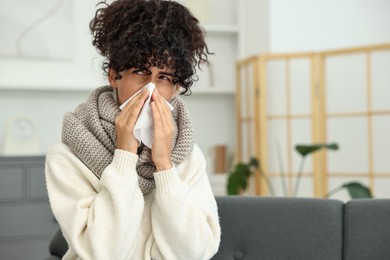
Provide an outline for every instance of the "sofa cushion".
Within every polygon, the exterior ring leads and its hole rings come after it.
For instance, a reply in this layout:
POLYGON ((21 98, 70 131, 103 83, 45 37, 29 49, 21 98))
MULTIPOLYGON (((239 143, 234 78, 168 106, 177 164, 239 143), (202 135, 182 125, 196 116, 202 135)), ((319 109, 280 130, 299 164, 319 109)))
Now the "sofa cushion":
POLYGON ((227 196, 225 197, 216 197, 220 216, 222 238, 219 250, 213 259, 220 260, 232 259, 259 260, 314 260, 342 260, 343 203, 340 201, 325 199, 281 198, 248 197, 238 196, 227 196))
POLYGON ((357 200, 352 200, 346 203, 345 208, 344 256, 346 260, 386 260, 390 259, 390 199, 359 199, 357 200))

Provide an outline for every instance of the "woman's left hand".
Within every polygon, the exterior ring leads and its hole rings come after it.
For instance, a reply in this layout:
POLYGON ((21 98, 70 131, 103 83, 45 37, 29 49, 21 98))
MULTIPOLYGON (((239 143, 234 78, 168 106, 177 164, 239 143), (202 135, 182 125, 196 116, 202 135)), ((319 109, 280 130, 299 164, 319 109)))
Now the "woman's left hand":
POLYGON ((154 132, 152 150, 152 159, 156 165, 157 171, 161 171, 169 169, 172 167, 171 156, 171 149, 173 133, 173 119, 172 114, 170 110, 162 96, 158 92, 156 88, 152 95, 153 101, 151 104, 153 116, 154 124, 154 132))

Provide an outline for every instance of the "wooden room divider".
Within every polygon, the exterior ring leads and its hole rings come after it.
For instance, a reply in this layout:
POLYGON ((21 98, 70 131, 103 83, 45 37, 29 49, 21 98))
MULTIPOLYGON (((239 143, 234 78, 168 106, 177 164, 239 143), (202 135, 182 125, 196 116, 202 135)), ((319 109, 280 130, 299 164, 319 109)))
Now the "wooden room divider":
MULTIPOLYGON (((357 180, 367 184, 376 195, 376 178, 387 178, 390 185, 390 167, 383 159, 377 164, 386 165, 378 168, 379 172, 375 171, 373 121, 375 117, 377 128, 383 126, 390 129, 390 105, 386 108, 385 102, 376 102, 381 105, 381 109, 375 109, 373 105, 373 85, 375 85, 376 100, 388 94, 390 99, 390 77, 386 71, 386 65, 390 66, 390 44, 316 52, 277 54, 265 54, 248 58, 238 61, 236 65, 237 81, 236 97, 237 135, 237 161, 247 161, 251 156, 259 159, 262 170, 262 175, 258 170, 255 175, 255 195, 269 195, 270 184, 276 186, 280 196, 308 196, 323 197, 331 190, 344 181, 357 180), (298 192, 296 167, 303 167, 299 162, 299 157, 294 151, 294 145, 301 143, 308 144, 339 142, 341 151, 330 154, 324 150, 314 153, 306 162, 308 169, 302 174, 303 188, 298 192), (346 141, 352 130, 348 129, 347 138, 339 134, 346 119, 351 126, 357 124, 359 129, 366 128, 358 139, 365 139, 367 148, 364 152, 365 156, 358 154, 354 155, 354 145, 346 141), (367 167, 363 164, 356 172, 347 170, 343 165, 349 165, 356 158, 363 162, 363 157, 367 159, 367 167), (349 118, 360 118, 358 122, 349 122, 349 118), (364 97, 364 103, 361 98, 357 102, 353 101, 355 97, 364 97), (349 159, 340 164, 340 157, 349 159), (361 127, 362 119, 367 125, 361 127), (343 119, 334 123, 333 119, 343 119), (357 106, 358 102, 366 104, 357 106), (378 72, 373 79, 374 71, 378 72), (360 93, 364 86, 364 94, 360 93), (376 66, 372 63, 373 56, 376 66)), ((390 151, 379 143, 380 151, 390 151)), ((384 142, 390 147, 390 138, 384 142)), ((381 196, 386 196, 382 190, 381 196)))

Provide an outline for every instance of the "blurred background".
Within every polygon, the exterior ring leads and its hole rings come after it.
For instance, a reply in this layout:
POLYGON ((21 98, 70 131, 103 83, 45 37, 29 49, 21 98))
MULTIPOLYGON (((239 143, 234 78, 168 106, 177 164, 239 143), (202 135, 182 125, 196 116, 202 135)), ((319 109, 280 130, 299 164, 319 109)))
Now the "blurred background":
MULTIPOLYGON (((181 0, 199 19, 205 31, 210 51, 215 53, 199 73, 200 80, 193 87, 193 94, 185 99, 191 113, 197 142, 205 154, 208 173, 215 195, 226 195, 228 182, 238 163, 248 163, 252 157, 259 162, 266 177, 261 177, 258 166, 251 168, 247 187, 238 191, 244 195, 322 197, 346 183, 359 183, 368 188, 374 197, 389 197, 390 175, 390 31, 389 0, 181 0), (299 145, 337 144, 338 150, 322 149, 304 158, 294 148, 299 145)), ((41 259, 48 255, 47 247, 50 239, 58 227, 51 213, 46 194, 43 165, 45 153, 60 139, 63 114, 74 109, 79 103, 85 100, 91 90, 108 83, 101 70, 101 59, 92 46, 88 23, 95 13, 97 1, 0 0, 0 157, 0 251, 3 259, 41 259)), ((351 198, 346 189, 331 195, 334 199, 347 200, 351 198)))

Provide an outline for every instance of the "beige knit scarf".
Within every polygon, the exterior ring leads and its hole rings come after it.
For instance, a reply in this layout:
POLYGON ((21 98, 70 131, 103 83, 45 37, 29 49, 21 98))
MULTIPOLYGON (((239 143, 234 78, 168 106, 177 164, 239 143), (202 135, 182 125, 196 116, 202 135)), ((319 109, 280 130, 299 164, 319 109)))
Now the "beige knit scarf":
MULTIPOLYGON (((89 96, 86 102, 79 105, 73 113, 69 112, 65 114, 63 122, 62 139, 64 143, 68 145, 78 158, 100 179, 104 169, 111 163, 116 146, 115 118, 120 111, 118 104, 116 92, 109 86, 104 86, 93 91, 89 96)), ((189 113, 182 99, 176 96, 170 103, 175 108, 172 112, 175 123, 176 121, 172 144, 171 161, 177 166, 191 153, 194 145, 193 134, 189 113)), ((155 184, 153 173, 157 170, 151 158, 151 150, 142 143, 138 150, 139 158, 136 165, 136 170, 138 174, 139 186, 143 193, 146 194, 155 188, 155 184)))

